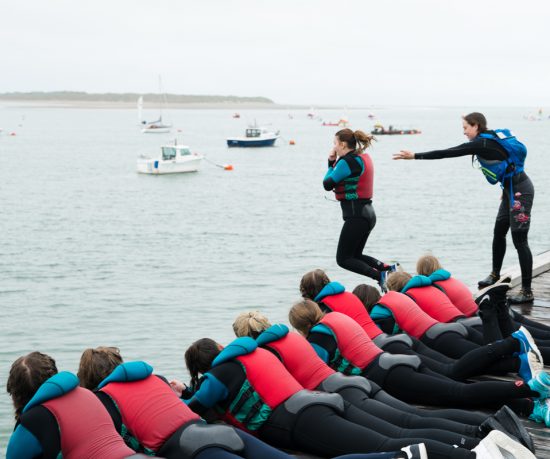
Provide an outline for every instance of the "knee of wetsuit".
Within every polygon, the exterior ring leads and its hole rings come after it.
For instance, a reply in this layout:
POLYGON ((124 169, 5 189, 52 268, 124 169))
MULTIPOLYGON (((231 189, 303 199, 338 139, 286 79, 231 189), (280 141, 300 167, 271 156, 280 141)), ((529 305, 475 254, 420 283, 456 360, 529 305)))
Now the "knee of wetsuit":
POLYGON ((506 220, 498 220, 495 222, 494 231, 494 237, 497 238, 505 238, 509 228, 509 222, 506 220))

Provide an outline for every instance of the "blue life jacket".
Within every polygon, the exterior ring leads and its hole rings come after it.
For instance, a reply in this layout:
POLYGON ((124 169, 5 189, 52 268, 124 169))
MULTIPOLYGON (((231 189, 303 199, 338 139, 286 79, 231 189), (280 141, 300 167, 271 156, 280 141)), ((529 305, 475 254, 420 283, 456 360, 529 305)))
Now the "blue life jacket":
POLYGON ((527 153, 527 150, 524 144, 517 140, 510 130, 506 129, 498 129, 479 134, 478 137, 495 140, 503 147, 508 154, 508 158, 501 160, 487 160, 477 157, 481 167, 481 170, 488 182, 493 185, 499 182, 503 189, 505 180, 509 178, 510 194, 510 202, 513 207, 514 202, 514 198, 512 182, 512 177, 524 171, 524 165, 527 153))

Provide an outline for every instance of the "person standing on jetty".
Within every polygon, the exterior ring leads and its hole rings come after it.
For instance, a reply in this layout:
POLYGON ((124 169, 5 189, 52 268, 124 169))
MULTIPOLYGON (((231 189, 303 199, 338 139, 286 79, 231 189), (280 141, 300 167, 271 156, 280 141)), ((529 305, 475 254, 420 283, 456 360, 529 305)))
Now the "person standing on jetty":
POLYGON ((479 289, 498 282, 506 249, 506 235, 511 228, 512 239, 518 255, 522 278, 522 287, 519 293, 509 298, 510 302, 514 304, 533 302, 534 296, 531 288, 532 274, 532 256, 528 243, 528 234, 531 218, 531 212, 534 196, 534 185, 523 169, 527 151, 525 146, 516 139, 508 129, 488 130, 486 116, 475 111, 463 117, 463 131, 469 142, 448 149, 419 153, 403 150, 393 155, 393 159, 424 160, 451 158, 470 155, 478 160, 481 170, 490 184, 501 184, 503 192, 495 223, 492 247, 492 271, 488 277, 478 282, 479 289))
POLYGON ((344 222, 338 244, 336 259, 339 266, 350 271, 367 276, 377 281, 383 288, 387 271, 391 269, 391 266, 363 253, 367 240, 376 223, 376 216, 372 205, 374 170, 372 159, 365 151, 371 144, 374 137, 359 130, 355 131, 346 128, 336 132, 334 139, 334 146, 328 157, 328 170, 323 180, 324 189, 328 191, 333 190, 337 199, 340 203, 344 222))

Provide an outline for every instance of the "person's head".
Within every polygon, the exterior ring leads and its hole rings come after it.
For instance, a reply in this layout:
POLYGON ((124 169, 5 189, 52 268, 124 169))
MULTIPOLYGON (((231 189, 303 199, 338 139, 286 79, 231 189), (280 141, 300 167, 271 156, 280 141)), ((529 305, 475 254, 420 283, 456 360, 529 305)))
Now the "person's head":
POLYGON ((80 386, 93 391, 106 377, 110 375, 117 366, 123 363, 123 359, 118 348, 114 347, 105 347, 101 346, 96 348, 87 348, 82 354, 77 375, 80 381, 80 386))
POLYGON ((233 329, 236 336, 239 337, 248 336, 255 339, 264 331, 271 327, 271 324, 267 318, 258 311, 251 311, 247 312, 244 312, 238 315, 233 324, 233 329))
POLYGON ((301 294, 303 298, 313 300, 330 281, 330 280, 326 273, 321 269, 316 269, 303 275, 301 280, 299 289, 301 294))
POLYGON ((429 254, 423 256, 418 259, 416 266, 416 270, 419 275, 429 276, 434 272, 442 268, 442 267, 438 259, 434 256, 429 254))
POLYGON ((468 114, 463 117, 463 127, 464 135, 469 139, 467 140, 472 140, 480 134, 487 131, 487 121, 485 117, 482 113, 477 112, 473 112, 468 114))
POLYGON ((343 156, 351 151, 355 150, 359 153, 361 153, 370 146, 374 138, 374 137, 360 130, 352 131, 349 127, 336 132, 334 139, 334 147, 338 156, 343 156))
POLYGON ((304 336, 308 335, 310 329, 320 321, 324 315, 317 303, 308 299, 303 299, 293 305, 289 312, 289 322, 298 332, 304 336))
POLYGON ((409 273, 405 272, 393 272, 388 275, 386 282, 386 287, 391 291, 401 291, 412 277, 409 273))
POLYGON ((373 306, 377 304, 381 297, 380 293, 376 287, 370 285, 364 284, 360 284, 355 287, 352 293, 358 297, 361 301, 369 313, 373 307, 373 306))
POLYGON ((9 374, 6 388, 8 393, 12 399, 15 411, 15 419, 18 420, 24 408, 31 399, 42 384, 48 379, 58 373, 57 367, 54 359, 48 355, 36 351, 18 358, 12 365, 9 374))
POLYGON ((203 338, 194 342, 185 352, 185 359, 186 365, 191 377, 191 386, 194 387, 198 386, 199 375, 208 372, 211 368, 213 360, 216 358, 221 351, 222 346, 217 343, 213 340, 208 338, 203 338))

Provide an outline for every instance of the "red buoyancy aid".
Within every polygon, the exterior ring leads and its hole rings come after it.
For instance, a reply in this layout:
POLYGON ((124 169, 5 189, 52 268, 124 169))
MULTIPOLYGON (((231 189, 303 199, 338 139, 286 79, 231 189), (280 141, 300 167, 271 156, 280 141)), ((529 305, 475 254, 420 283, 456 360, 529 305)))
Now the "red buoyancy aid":
POLYGON ((294 332, 290 332, 282 338, 268 343, 264 347, 272 349, 280 356, 285 367, 294 378, 306 389, 313 390, 319 386, 323 381, 335 372, 319 358, 311 344, 302 336, 294 332))
POLYGON ((325 296, 321 301, 323 303, 333 311, 347 315, 357 322, 372 340, 382 333, 382 331, 373 321, 359 298, 351 292, 344 292, 338 294, 325 296))
POLYGON ((360 325, 347 315, 337 312, 327 313, 321 320, 320 323, 325 325, 333 332, 336 337, 338 350, 343 357, 354 366, 362 370, 368 366, 377 356, 383 352, 369 337, 360 325))
POLYGON ((144 446, 154 451, 158 450, 178 428, 191 421, 199 421, 200 417, 184 404, 177 396, 170 386, 155 375, 151 375, 141 380, 126 382, 110 382, 100 390, 109 395, 116 404, 121 414, 123 424, 127 427, 131 434, 144 446))
POLYGON ((261 348, 257 348, 256 350, 248 354, 237 357, 235 358, 244 366, 246 373, 246 378, 253 388, 258 394, 263 402, 273 410, 293 395, 303 389, 299 382, 295 379, 278 359, 270 352, 261 348))
POLYGON ((77 387, 64 395, 47 401, 41 404, 50 411, 55 417, 59 427, 61 443, 61 451, 64 459, 122 459, 134 454, 134 451, 127 447, 115 428, 112 419, 99 399, 90 391, 83 388, 77 387))
POLYGON ((452 277, 448 279, 434 282, 435 285, 441 288, 451 301, 462 313, 468 317, 475 315, 478 311, 478 307, 473 298, 472 294, 466 285, 459 280, 452 277))
MULTIPOLYGON (((372 199, 373 193, 374 166, 370 155, 365 153, 357 155, 363 161, 363 171, 359 177, 356 188, 357 199, 372 199)), ((354 180, 348 178, 338 183, 334 189, 336 199, 341 201, 346 199, 346 180, 354 180)))
POLYGON ((378 302, 378 304, 385 307, 391 311, 399 328, 411 336, 418 338, 422 337, 429 328, 438 323, 437 321, 425 312, 409 297, 402 293, 394 291, 390 291, 382 296, 378 302))
POLYGON ((446 323, 452 322, 456 319, 464 316, 464 314, 454 305, 446 294, 436 287, 429 285, 430 286, 416 287, 408 289, 405 294, 412 298, 419 306, 422 310, 438 321, 446 323))

